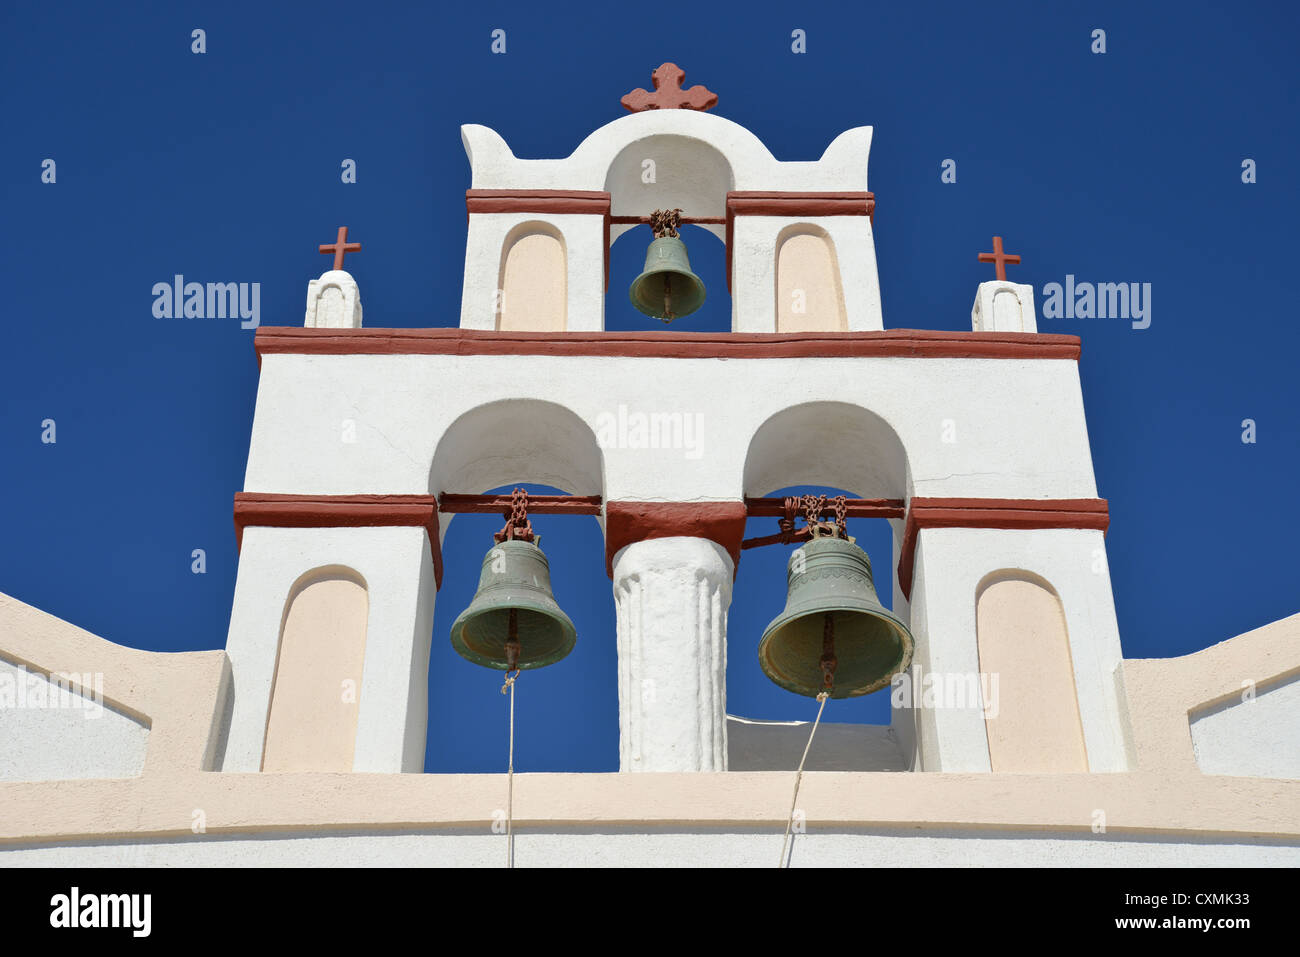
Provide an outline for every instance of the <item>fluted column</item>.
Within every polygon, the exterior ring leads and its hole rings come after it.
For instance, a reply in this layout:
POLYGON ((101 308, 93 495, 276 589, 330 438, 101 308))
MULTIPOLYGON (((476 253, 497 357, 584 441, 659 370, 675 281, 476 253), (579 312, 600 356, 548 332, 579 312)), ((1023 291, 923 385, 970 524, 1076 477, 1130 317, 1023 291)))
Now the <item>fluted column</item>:
POLYGON ((620 767, 622 771, 725 771, 727 763, 725 685, 726 663, 726 627, 734 567, 726 550, 709 538, 669 537, 634 542, 618 551, 612 564, 616 606, 620 729, 620 767))

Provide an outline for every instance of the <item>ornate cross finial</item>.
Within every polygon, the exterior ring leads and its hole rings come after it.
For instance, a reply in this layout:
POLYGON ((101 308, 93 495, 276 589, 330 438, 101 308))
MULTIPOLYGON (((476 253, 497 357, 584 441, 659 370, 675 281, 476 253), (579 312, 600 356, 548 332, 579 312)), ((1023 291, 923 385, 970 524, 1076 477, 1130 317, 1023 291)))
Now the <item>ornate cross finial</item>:
POLYGON ((993 236, 993 253, 978 253, 978 261, 983 263, 990 262, 995 263, 996 279, 1004 281, 1006 277, 1005 264, 1020 264, 1021 258, 1019 254, 1004 254, 1001 236, 993 236))
POLYGON ((322 254, 334 254, 333 270, 342 270, 345 254, 351 252, 359 252, 362 248, 360 243, 346 243, 348 227, 344 226, 338 228, 337 241, 333 244, 321 244, 318 251, 322 254))
POLYGON ((622 105, 630 112, 638 112, 655 109, 689 109, 702 111, 710 109, 716 105, 718 97, 702 85, 695 85, 684 91, 681 86, 686 73, 674 63, 665 62, 651 73, 655 91, 651 93, 639 87, 621 98, 622 105))

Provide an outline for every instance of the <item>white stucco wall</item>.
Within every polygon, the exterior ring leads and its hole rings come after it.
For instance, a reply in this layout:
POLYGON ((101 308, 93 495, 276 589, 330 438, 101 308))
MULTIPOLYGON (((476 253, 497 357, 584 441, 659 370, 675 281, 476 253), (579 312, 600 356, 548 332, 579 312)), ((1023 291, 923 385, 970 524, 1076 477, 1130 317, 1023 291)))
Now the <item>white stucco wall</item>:
POLYGON ((357 574, 367 585, 369 600, 364 663, 360 687, 353 771, 391 772, 423 770, 427 711, 427 681, 434 601, 432 557, 426 530, 416 527, 294 529, 253 526, 244 531, 227 647, 234 679, 234 706, 223 766, 228 771, 260 770, 286 600, 301 577, 317 569, 340 566, 357 574))
POLYGON ((98 691, 94 674, 61 676, 57 685, 44 674, 0 658, 0 781, 33 781, 94 778, 124 778, 138 776, 143 768, 150 728, 102 701, 103 675, 98 677, 98 691), (88 693, 72 690, 84 687, 88 693), (11 705, 9 695, 12 690, 14 697, 11 705))
MULTIPOLYGON (((1033 836, 993 830, 949 830, 920 834, 910 830, 820 830, 809 820, 807 833, 794 836, 790 862, 791 867, 1216 867, 1300 867, 1300 845, 1267 840, 1187 841, 1125 838, 1117 835, 1076 836, 1043 831, 1033 836)), ((169 841, 0 848, 0 866, 54 866, 71 867, 128 866, 501 867, 505 837, 486 832, 480 833, 322 833, 309 836, 274 834, 235 838, 213 837, 169 841)), ((516 867, 776 867, 781 851, 782 831, 735 828, 639 832, 612 826, 538 831, 515 829, 516 867)))
MULTIPOLYGON (((603 422, 616 421, 621 412, 691 416, 699 432, 691 448, 633 448, 616 440, 600 450, 604 488, 561 487, 576 494, 600 493, 610 500, 668 501, 731 500, 781 487, 741 489, 751 439, 768 418, 792 406, 820 401, 861 406, 883 421, 905 448, 907 473, 828 475, 821 480, 865 497, 1091 498, 1096 494, 1076 362, 1065 360, 861 358, 716 359, 543 356, 362 355, 328 356, 264 355, 244 491, 323 494, 481 492, 483 488, 430 488, 430 467, 441 436, 461 414, 496 401, 529 400, 560 405, 591 430, 591 448, 603 422), (340 443, 341 422, 355 423, 356 442, 340 443)), ((489 453, 506 481, 536 481, 528 455, 484 433, 454 453, 460 462, 489 453)), ((836 448, 834 426, 826 426, 814 463, 787 456, 786 474, 810 470, 867 472, 870 455, 855 447, 836 448)))
MULTIPOLYGON (((1252 695, 1238 696, 1190 716, 1191 734, 1197 764, 1204 773, 1211 774, 1300 779, 1300 678, 1292 677, 1252 695)), ((1253 679, 1243 675, 1243 681, 1253 679)))

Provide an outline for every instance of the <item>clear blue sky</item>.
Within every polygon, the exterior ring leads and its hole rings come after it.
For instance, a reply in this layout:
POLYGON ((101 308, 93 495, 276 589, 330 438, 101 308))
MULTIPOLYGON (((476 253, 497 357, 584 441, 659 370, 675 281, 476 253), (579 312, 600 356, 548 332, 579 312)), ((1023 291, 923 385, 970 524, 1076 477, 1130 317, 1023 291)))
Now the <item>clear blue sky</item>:
MULTIPOLYGON (((361 286, 367 326, 454 326, 458 320, 469 174, 457 127, 470 121, 497 129, 521 157, 563 157, 592 129, 623 114, 618 99, 667 59, 720 95, 717 113, 751 128, 780 160, 813 160, 842 129, 875 126, 870 174, 886 327, 966 330, 976 284, 992 272, 974 259, 996 232, 1025 260, 1010 276, 1036 287, 1066 279, 1152 283, 1152 326, 1142 331, 1116 319, 1040 319, 1040 331, 1082 335, 1081 375, 1099 494, 1110 500, 1109 560, 1126 656, 1183 655, 1297 611, 1298 328, 1295 296, 1300 9, 1290 3, 734 5, 735 14, 700 5, 451 5, 318 2, 306 3, 5 4, 1 14, 4 218, 0 238, 5 346, 0 351, 0 589, 121 644, 165 651, 224 647, 236 568, 231 495, 241 488, 258 378, 251 333, 233 320, 176 321, 153 317, 151 287, 179 273, 198 281, 260 282, 263 325, 301 325, 306 284, 327 265, 315 249, 345 223, 365 250, 347 261, 361 286), (507 30, 507 54, 489 53, 492 29, 507 30), (358 161, 358 183, 340 183, 342 159, 358 161), (207 574, 191 574, 192 549, 207 549, 207 574), (41 444, 41 420, 57 421, 57 444, 41 444), (1242 159, 1258 162, 1258 183, 1241 183, 1242 159), (807 31, 807 54, 790 52, 792 29, 807 31), (957 160, 957 184, 939 182, 945 158, 957 160), (206 30, 207 53, 191 54, 192 29, 206 30), (1106 54, 1089 52, 1094 28, 1106 30, 1106 54), (56 160, 57 183, 41 183, 43 159, 56 160), (1245 418, 1257 422, 1257 443, 1240 441, 1245 418)), ((539 516, 559 598, 577 623, 579 647, 567 661, 521 680, 519 769, 613 770, 618 762, 612 602, 596 521, 539 516)), ((498 677, 456 659, 446 629, 468 600, 496 516, 456 518, 445 543, 448 572, 438 602, 432 659, 430 770, 499 770, 504 764, 504 716, 498 677)), ((812 703, 768 684, 756 665, 757 636, 782 605, 783 548, 745 554, 730 622, 729 708, 752 718, 810 718, 812 703)), ((709 304, 674 328, 705 331, 729 326, 720 243, 687 233, 693 261, 709 287, 709 304)), ((630 309, 623 290, 640 268, 645 244, 631 235, 613 249, 608 328, 657 328, 630 309)), ((829 721, 885 721, 885 695, 829 705, 829 721)), ((893 560, 882 528, 857 526, 884 581, 893 560)))

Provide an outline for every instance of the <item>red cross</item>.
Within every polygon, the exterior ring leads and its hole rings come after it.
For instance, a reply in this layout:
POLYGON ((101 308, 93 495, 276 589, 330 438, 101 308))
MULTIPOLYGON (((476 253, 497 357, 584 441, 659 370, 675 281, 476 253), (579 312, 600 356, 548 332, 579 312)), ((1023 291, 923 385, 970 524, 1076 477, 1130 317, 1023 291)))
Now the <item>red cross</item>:
POLYGON ((674 63, 666 62, 652 72, 652 80, 655 90, 653 94, 640 87, 623 96, 620 102, 629 112, 638 112, 655 109, 689 109, 701 111, 710 109, 716 105, 718 97, 702 85, 695 85, 684 91, 681 86, 686 73, 674 63))
POLYGON ((334 254, 333 270, 342 270, 345 254, 351 252, 359 252, 362 248, 360 243, 346 243, 348 227, 344 226, 338 228, 337 241, 333 244, 321 244, 318 251, 322 254, 334 254))
POLYGON ((996 278, 1004 282, 1006 278, 1005 264, 1020 264, 1021 258, 1019 254, 1004 254, 1001 236, 994 236, 992 241, 994 252, 978 254, 978 261, 984 263, 991 262, 995 264, 996 278))

